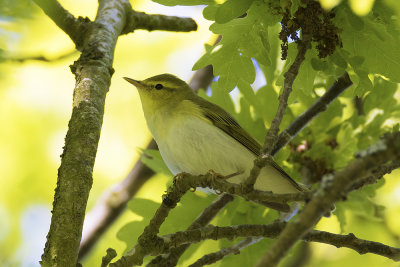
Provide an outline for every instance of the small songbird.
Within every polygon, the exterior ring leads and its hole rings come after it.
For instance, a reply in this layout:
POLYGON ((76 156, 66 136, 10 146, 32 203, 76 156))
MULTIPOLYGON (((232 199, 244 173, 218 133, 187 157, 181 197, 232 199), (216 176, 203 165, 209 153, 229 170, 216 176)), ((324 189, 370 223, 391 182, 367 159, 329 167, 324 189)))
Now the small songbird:
MULTIPOLYGON (((253 137, 240 126, 236 120, 223 109, 195 94, 188 84, 175 76, 170 74, 162 74, 140 81, 124 77, 127 81, 137 87, 140 97, 144 114, 148 127, 158 146, 162 157, 168 167, 174 175, 185 172, 197 175, 204 174, 211 170, 222 175, 229 175, 235 173, 241 173, 227 180, 231 182, 240 183, 249 176, 255 158, 260 155, 262 147, 253 137)), ((281 168, 275 162, 263 168, 255 184, 255 189, 277 193, 297 193, 307 190, 298 184, 281 168)))

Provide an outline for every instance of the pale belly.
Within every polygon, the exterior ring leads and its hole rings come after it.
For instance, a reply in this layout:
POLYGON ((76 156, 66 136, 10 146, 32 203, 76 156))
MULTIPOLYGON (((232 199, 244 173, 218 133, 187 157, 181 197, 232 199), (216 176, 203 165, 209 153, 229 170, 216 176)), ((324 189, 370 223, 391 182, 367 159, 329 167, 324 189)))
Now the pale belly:
MULTIPOLYGON (((228 175, 239 172, 242 173, 228 180, 229 182, 240 183, 249 176, 250 169, 256 156, 234 139, 221 130, 201 119, 193 116, 191 119, 180 121, 178 125, 172 125, 166 135, 161 138, 160 136, 154 136, 158 144, 160 152, 166 164, 173 174, 175 175, 181 172, 185 172, 197 175, 206 173, 211 170, 223 175, 228 175)), ((266 166, 262 171, 255 185, 256 189, 278 193, 294 193, 299 191, 292 184, 277 171, 274 168, 266 166)))

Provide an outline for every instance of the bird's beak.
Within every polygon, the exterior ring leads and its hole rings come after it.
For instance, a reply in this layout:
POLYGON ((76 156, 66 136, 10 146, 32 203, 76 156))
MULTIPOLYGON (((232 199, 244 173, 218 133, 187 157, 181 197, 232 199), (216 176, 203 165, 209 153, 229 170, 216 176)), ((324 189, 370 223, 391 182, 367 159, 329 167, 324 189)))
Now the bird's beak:
POLYGON ((143 85, 140 81, 132 79, 127 77, 123 77, 124 79, 138 88, 143 87, 143 85))

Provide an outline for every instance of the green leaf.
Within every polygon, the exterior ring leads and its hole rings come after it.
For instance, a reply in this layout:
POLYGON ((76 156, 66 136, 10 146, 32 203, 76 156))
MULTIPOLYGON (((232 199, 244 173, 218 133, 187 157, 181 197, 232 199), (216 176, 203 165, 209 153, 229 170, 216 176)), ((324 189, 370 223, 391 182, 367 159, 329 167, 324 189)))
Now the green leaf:
POLYGON ((228 0, 218 7, 218 9, 216 13, 215 20, 218 23, 222 24, 227 22, 244 14, 249 8, 254 0, 228 0))
POLYGON ((357 141, 354 137, 354 131, 351 124, 346 122, 342 124, 340 129, 337 135, 336 142, 337 140, 338 146, 334 151, 337 156, 335 157, 334 166, 335 169, 340 169, 346 166, 353 158, 358 149, 357 145, 357 141))
POLYGON ((276 24, 279 18, 270 14, 268 5, 260 1, 254 1, 247 13, 246 18, 237 18, 223 24, 214 23, 210 28, 214 33, 222 35, 222 38, 219 44, 200 58, 193 67, 194 71, 210 64, 213 65, 214 75, 220 76, 218 81, 219 87, 229 92, 241 81, 251 84, 255 79, 255 69, 251 59, 254 58, 259 63, 265 66, 269 65, 271 62, 269 54, 270 48, 268 34, 268 27, 276 24))
POLYGON ((275 115, 278 105, 278 95, 274 89, 271 84, 267 84, 267 85, 260 88, 256 93, 256 96, 257 100, 261 103, 258 105, 263 106, 261 110, 255 107, 257 112, 262 116, 264 120, 270 124, 272 121, 275 115))
POLYGON ((213 21, 215 20, 216 13, 218 9, 219 5, 215 4, 211 4, 209 5, 203 9, 203 17, 208 20, 213 21))
POLYGON ((158 150, 147 149, 142 151, 141 158, 142 162, 151 169, 157 173, 162 173, 168 176, 172 176, 172 174, 169 169, 165 164, 163 160, 159 151, 160 150, 158 150))
POLYGON ((291 4, 290 11, 292 16, 294 15, 297 10, 300 5, 301 7, 301 0, 291 0, 292 3, 291 4))
POLYGON ((306 57, 304 62, 300 66, 298 74, 294 81, 293 86, 293 90, 301 90, 306 94, 310 94, 310 93, 313 89, 314 82, 317 72, 313 67, 312 64, 312 60, 316 58, 317 57, 317 53, 315 49, 312 49, 306 53, 306 57))
POLYGON ((199 69, 210 64, 212 64, 214 68, 213 69, 215 76, 220 76, 218 81, 220 89, 221 88, 227 92, 231 91, 238 83, 240 79, 248 83, 253 83, 255 79, 255 69, 253 64, 251 60, 248 56, 243 55, 235 44, 230 44, 223 47, 217 47, 209 54, 205 54, 193 67, 193 69, 199 69))
POLYGON ((142 220, 138 220, 130 222, 121 227, 116 236, 120 240, 126 243, 126 249, 124 253, 129 249, 133 247, 137 241, 137 239, 144 229, 149 222, 157 208, 158 208, 160 204, 156 202, 146 199, 135 198, 128 203, 128 209, 135 213, 143 218, 142 220))
POLYGON ((359 30, 360 26, 358 26, 356 30, 352 25, 354 17, 347 8, 342 8, 337 10, 337 15, 334 22, 343 30, 341 36, 344 49, 350 53, 350 62, 354 67, 359 64, 351 62, 354 57, 361 57, 365 59, 362 65, 366 73, 380 74, 395 82, 400 82, 400 48, 399 43, 400 39, 397 33, 398 31, 398 26, 390 20, 384 21, 383 22, 378 20, 371 14, 362 18, 358 16, 357 20, 362 20, 364 26, 362 30, 359 30), (353 18, 350 23, 349 18, 353 18))

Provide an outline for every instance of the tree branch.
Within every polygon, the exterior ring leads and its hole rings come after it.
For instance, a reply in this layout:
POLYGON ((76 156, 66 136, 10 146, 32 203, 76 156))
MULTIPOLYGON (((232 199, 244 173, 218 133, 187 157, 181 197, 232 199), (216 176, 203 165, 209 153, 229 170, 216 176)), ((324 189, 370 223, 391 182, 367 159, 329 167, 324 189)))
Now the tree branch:
POLYGON ((383 139, 365 152, 360 154, 360 157, 356 159, 345 168, 332 177, 325 177, 318 191, 313 196, 310 201, 305 207, 296 220, 289 222, 276 241, 259 262, 257 266, 276 266, 280 260, 295 243, 298 240, 308 232, 320 219, 322 215, 328 212, 333 203, 343 197, 343 195, 351 185, 369 175, 369 172, 378 166, 389 161, 400 158, 400 132, 385 135, 383 139))
POLYGON ((205 255, 189 266, 190 267, 200 267, 205 265, 209 265, 218 261, 229 255, 234 254, 240 254, 240 251, 244 248, 254 243, 256 241, 251 237, 249 237, 245 239, 232 246, 227 248, 223 248, 219 251, 214 253, 212 253, 205 255))
POLYGON ((60 60, 62 60, 78 53, 76 52, 78 51, 74 50, 57 56, 53 58, 50 58, 43 55, 29 56, 14 56, 8 55, 4 56, 2 55, 1 59, 8 60, 6 61, 11 61, 21 63, 28 61, 37 61, 52 62, 60 60))
MULTIPOLYGON (((193 223, 189 226, 187 230, 191 230, 206 226, 225 206, 235 198, 233 196, 225 193, 223 193, 211 204, 206 208, 204 210, 199 217, 195 219, 193 223)), ((168 255, 162 256, 158 256, 151 261, 146 267, 155 267, 161 264, 165 267, 170 266, 176 266, 180 257, 186 250, 191 244, 184 244, 175 248, 171 248, 168 255)))
MULTIPOLYGON (((284 203, 287 201, 295 201, 304 200, 309 194, 308 192, 296 194, 281 194, 281 195, 255 190, 251 192, 247 193, 241 185, 230 183, 220 178, 218 174, 211 171, 204 175, 193 175, 185 173, 178 174, 174 180, 174 185, 170 186, 167 191, 167 194, 163 196, 163 201, 148 225, 144 230, 137 243, 128 253, 115 263, 115 266, 126 266, 121 264, 127 264, 127 266, 133 265, 142 264, 144 255, 148 255, 149 251, 153 246, 152 242, 157 239, 156 234, 157 236, 160 227, 168 215, 171 209, 175 207, 185 193, 192 188, 202 187, 203 188, 211 188, 217 191, 240 195, 248 199, 254 200, 272 201, 270 202, 284 203)), ((191 227, 198 227, 195 223, 191 227)), ((219 212, 220 208, 214 211, 219 212)))
POLYGON ((151 15, 147 14, 143 12, 138 12, 130 9, 128 13, 126 24, 121 34, 127 34, 136 30, 141 29, 149 31, 160 30, 167 31, 184 32, 197 31, 197 25, 195 21, 191 18, 183 18, 174 16, 158 15, 159 14, 151 15))
POLYGON ((91 23, 89 19, 80 17, 77 20, 73 15, 63 8, 59 2, 55 0, 34 0, 35 3, 44 11, 46 15, 54 21, 58 27, 64 31, 71 39, 75 44, 78 50, 82 51, 84 44, 85 35, 88 30, 91 23))
POLYGON ((305 59, 305 55, 307 51, 311 46, 311 38, 304 38, 304 41, 297 41, 298 52, 294 61, 291 65, 288 70, 284 75, 284 85, 283 90, 279 98, 279 103, 278 108, 276 114, 266 135, 264 145, 262 149, 262 154, 259 158, 255 160, 254 165, 252 169, 248 178, 242 183, 248 192, 252 190, 261 170, 265 165, 268 161, 261 160, 264 158, 268 158, 271 154, 273 148, 278 138, 279 127, 281 123, 284 113, 287 107, 287 102, 290 94, 292 90, 292 86, 297 75, 300 67, 302 63, 305 59))
MULTIPOLYGON (((73 266, 77 264, 78 253, 87 201, 93 180, 92 173, 103 119, 105 99, 110 83, 112 72, 113 53, 117 39, 123 27, 125 13, 122 1, 100 1, 95 22, 97 26, 92 28, 85 36, 85 46, 79 60, 75 62, 71 69, 75 75, 76 81, 74 92, 72 116, 70 120, 63 153, 61 157, 61 165, 58 171, 57 187, 55 191, 51 223, 42 260, 42 266, 73 266), (121 18, 116 20, 114 16, 121 18)), ((39 1, 39 3, 48 3, 56 1, 39 1)), ((52 19, 57 13, 49 13, 52 19)), ((71 32, 72 37, 79 33, 71 32)), ((66 31, 73 31, 68 27, 66 31)))
POLYGON ((371 172, 373 174, 356 182, 352 184, 350 188, 349 187, 348 192, 352 191, 357 190, 367 185, 373 184, 375 183, 385 175, 390 173, 394 170, 400 167, 400 159, 398 159, 389 164, 380 166, 371 172))
POLYGON ((337 98, 342 92, 352 85, 352 82, 347 72, 340 76, 328 90, 315 102, 303 113, 294 121, 290 124, 288 128, 281 132, 276 143, 275 144, 270 155, 274 155, 283 147, 293 138, 320 113, 326 110, 331 102, 337 98))
MULTIPOLYGON (((284 113, 286 109, 289 96, 292 90, 293 83, 297 76, 301 65, 305 58, 307 50, 311 48, 311 39, 305 36, 304 36, 302 42, 301 40, 297 41, 298 52, 294 61, 291 65, 288 70, 284 75, 284 85, 282 93, 279 97, 279 103, 277 111, 265 138, 264 146, 262 151, 264 155, 270 154, 278 137, 279 127, 281 123, 284 113)), ((255 180, 252 184, 254 185, 255 180)))
MULTIPOLYGON (((259 238, 277 238, 285 229, 288 223, 282 222, 276 222, 266 225, 248 225, 250 224, 221 227, 210 225, 200 228, 178 232, 158 237, 156 236, 150 240, 145 244, 146 248, 140 250, 142 259, 148 255, 157 255, 166 253, 172 248, 186 244, 197 243, 206 240, 218 240, 224 238, 231 240, 242 237, 259 238)), ((372 253, 386 257, 395 261, 400 261, 400 248, 391 247, 380 243, 356 238, 353 234, 343 235, 335 234, 323 231, 312 230, 302 238, 304 241, 313 242, 318 242, 332 245, 338 247, 346 247, 354 250, 361 254, 372 253)), ((122 267, 135 265, 140 263, 131 261, 131 255, 126 255, 123 259, 115 263, 110 264, 110 266, 117 267, 122 267)), ((239 246, 245 246, 243 243, 239 246)), ((139 253, 135 251, 134 254, 139 253)))

